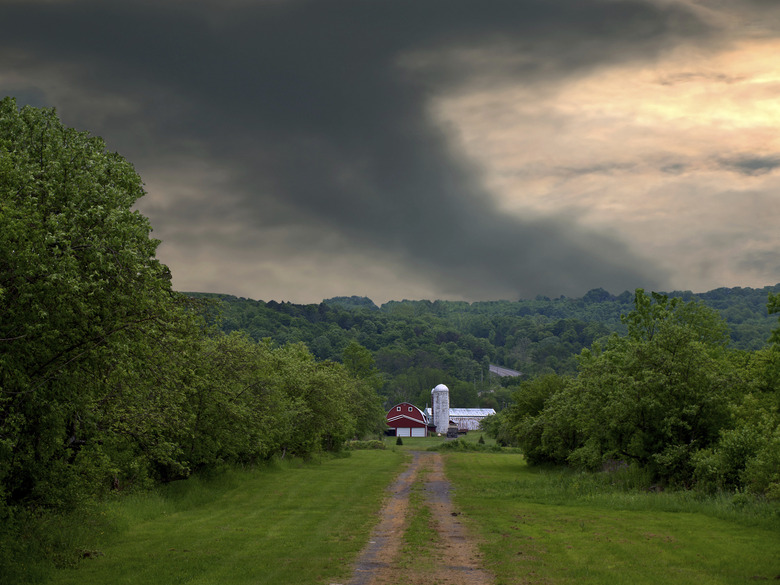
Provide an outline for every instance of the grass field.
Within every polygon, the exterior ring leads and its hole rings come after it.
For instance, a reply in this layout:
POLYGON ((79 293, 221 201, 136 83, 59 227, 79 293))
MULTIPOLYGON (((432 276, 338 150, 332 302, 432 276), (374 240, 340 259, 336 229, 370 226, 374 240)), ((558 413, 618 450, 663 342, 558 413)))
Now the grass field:
MULTIPOLYGON (((402 437, 403 445, 396 445, 397 437, 386 437, 384 441, 387 448, 390 449, 404 451, 425 450, 441 446, 451 442, 452 440, 445 437, 430 437, 418 438, 402 437)), ((493 446, 496 444, 494 439, 489 438, 481 432, 471 432, 460 436, 460 440, 469 443, 478 443, 481 436, 487 446, 493 446)))
MULTIPOLYGON (((448 477, 455 486, 454 499, 461 516, 481 541, 486 568, 497 576, 497 585, 525 583, 604 585, 665 583, 698 585, 750 583, 780 576, 780 505, 755 503, 739 497, 704 498, 691 493, 652 493, 630 489, 631 477, 528 468, 519 454, 467 452, 445 452, 448 477)), ((159 492, 125 498, 103 508, 104 519, 82 546, 90 554, 74 568, 57 569, 43 582, 55 585, 127 584, 304 584, 320 585, 347 581, 354 559, 367 540, 388 485, 403 466, 407 451, 440 445, 446 441, 439 438, 405 439, 401 447, 388 437, 387 450, 355 451, 348 457, 261 470, 228 472, 212 479, 193 479, 172 484, 159 492)), ((425 535, 430 520, 421 513, 404 540, 409 554, 430 554, 435 534, 425 535)), ((421 511, 420 494, 412 492, 411 509, 421 511)), ((476 444, 480 435, 470 433, 464 440, 476 444)))
POLYGON ((528 583, 637 585, 665 583, 701 585, 746 583, 780 578, 780 505, 749 503, 737 497, 705 498, 688 493, 650 493, 620 488, 620 479, 598 474, 594 476, 556 470, 529 469, 518 455, 454 453, 447 455, 447 474, 456 487, 455 498, 475 532, 481 536, 488 569, 498 577, 497 585, 528 583))
POLYGON ((156 494, 123 499, 108 511, 120 527, 89 545, 97 549, 92 557, 84 560, 74 569, 59 569, 47 583, 81 585, 130 584, 159 585, 190 584, 228 585, 257 584, 291 585, 329 583, 348 577, 354 559, 368 538, 387 486, 401 467, 404 457, 393 451, 357 451, 349 457, 278 469, 229 473, 209 481, 189 480, 170 485, 156 494))

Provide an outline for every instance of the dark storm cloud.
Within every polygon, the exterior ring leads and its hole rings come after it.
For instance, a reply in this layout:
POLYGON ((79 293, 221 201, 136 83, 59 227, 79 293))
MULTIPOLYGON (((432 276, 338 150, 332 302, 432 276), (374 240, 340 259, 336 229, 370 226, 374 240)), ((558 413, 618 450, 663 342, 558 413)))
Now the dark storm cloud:
POLYGON ((776 248, 772 247, 771 249, 757 250, 745 255, 741 261, 742 267, 749 270, 758 271, 773 276, 780 273, 780 260, 778 257, 776 248))
POLYGON ((771 172, 780 167, 780 156, 761 156, 746 155, 742 156, 723 158, 718 160, 718 164, 725 169, 745 175, 752 176, 762 175, 771 172))
MULTIPOLYGON (((469 298, 547 294, 580 294, 595 286, 618 292, 635 286, 664 287, 664 274, 611 236, 583 231, 572 218, 524 219, 500 213, 483 188, 479 171, 454 151, 429 114, 429 99, 444 92, 521 80, 537 84, 586 73, 605 64, 651 57, 688 38, 707 35, 707 28, 679 7, 638 1, 400 0, 373 3, 362 0, 273 1, 256 3, 116 2, 97 1, 2 4, 0 49, 35 75, 36 68, 56 69, 79 94, 121 95, 142 107, 132 114, 104 116, 92 131, 107 138, 112 147, 149 168, 173 149, 188 149, 230 170, 241 213, 260 226, 288 222, 339 231, 355 250, 378 251, 399 258, 422 278, 438 281, 441 293, 469 298)), ((186 210, 194 222, 216 202, 186 210)), ((28 99, 41 101, 33 91, 28 99)), ((59 107, 67 122, 69 112, 59 107)))
POLYGON ((611 162, 609 163, 602 163, 581 167, 561 167, 554 170, 554 174, 568 178, 589 175, 610 175, 635 171, 638 167, 638 163, 627 163, 611 162))

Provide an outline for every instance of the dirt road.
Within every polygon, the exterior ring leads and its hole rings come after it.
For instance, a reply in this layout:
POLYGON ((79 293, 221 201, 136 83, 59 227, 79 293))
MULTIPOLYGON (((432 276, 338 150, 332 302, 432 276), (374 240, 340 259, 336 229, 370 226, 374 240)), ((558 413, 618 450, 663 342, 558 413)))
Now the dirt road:
POLYGON ((381 512, 381 518, 367 546, 360 555, 349 585, 413 585, 450 584, 491 585, 494 579, 480 567, 480 557, 478 549, 459 519, 459 513, 454 509, 450 496, 451 487, 445 476, 442 455, 432 452, 414 452, 412 461, 390 489, 391 495, 381 512), (410 520, 410 494, 417 481, 421 484, 424 497, 423 505, 430 510, 432 527, 437 535, 431 551, 426 551, 424 567, 419 563, 411 563, 402 556, 403 537, 410 520))

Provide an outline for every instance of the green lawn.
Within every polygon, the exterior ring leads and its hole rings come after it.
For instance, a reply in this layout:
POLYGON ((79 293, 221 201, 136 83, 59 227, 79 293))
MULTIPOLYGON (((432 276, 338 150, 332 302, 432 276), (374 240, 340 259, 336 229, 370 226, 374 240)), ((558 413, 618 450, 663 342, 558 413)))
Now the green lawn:
MULTIPOLYGON (((454 441, 445 437, 430 436, 428 437, 402 437, 402 446, 396 445, 397 437, 384 437, 386 448, 405 451, 422 450, 426 450, 437 446, 454 441)), ((487 437, 485 434, 479 431, 473 431, 459 436, 459 439, 469 443, 478 443, 481 436, 487 445, 492 446, 496 444, 495 440, 487 437)))
POLYGON ((276 470, 233 472, 211 481, 189 480, 168 486, 158 494, 120 500, 109 512, 121 528, 90 545, 99 551, 73 569, 58 569, 49 583, 54 585, 125 584, 164 585, 185 584, 254 584, 290 585, 329 583, 348 577, 353 561, 367 540, 385 491, 404 461, 403 453, 389 451, 356 451, 349 457, 276 470))
MULTIPOLYGON (((636 585, 665 583, 698 585, 750 583, 780 576, 780 506, 776 503, 759 505, 738 497, 705 498, 689 493, 652 493, 622 489, 625 478, 528 468, 520 455, 476 452, 445 452, 447 474, 455 486, 455 504, 481 540, 487 569, 497 575, 497 585, 528 583, 595 585, 636 585)), ((103 509, 109 520, 95 525, 96 532, 82 546, 91 554, 74 568, 56 570, 46 582, 54 585, 127 584, 164 585, 322 584, 346 582, 357 554, 366 543, 388 485, 403 466, 409 449, 426 449, 444 441, 437 439, 405 439, 401 448, 388 439, 389 450, 357 451, 345 458, 252 471, 232 471, 210 480, 197 479, 174 483, 156 493, 124 498, 103 509)), ((423 550, 430 545, 423 514, 405 539, 405 546, 423 550)), ((420 494, 413 492, 411 505, 420 512, 420 494)))
POLYGON ((780 506, 744 504, 739 498, 704 499, 687 493, 652 493, 624 491, 604 481, 605 476, 592 476, 552 470, 547 471, 528 468, 520 455, 455 453, 447 455, 447 474, 456 485, 456 502, 483 540, 487 566, 498 578, 497 585, 528 583, 636 585, 666 583, 699 585, 748 583, 780 576, 780 506))

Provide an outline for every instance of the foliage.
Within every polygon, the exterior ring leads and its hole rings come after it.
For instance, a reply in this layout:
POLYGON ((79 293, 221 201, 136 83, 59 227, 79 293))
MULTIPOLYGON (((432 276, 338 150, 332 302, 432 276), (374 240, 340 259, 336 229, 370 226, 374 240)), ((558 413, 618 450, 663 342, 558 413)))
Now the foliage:
POLYGON ((250 463, 288 454, 304 457, 323 451, 340 451, 348 438, 376 435, 384 418, 377 395, 368 383, 352 374, 347 366, 333 362, 318 362, 302 342, 275 348, 268 340, 256 343, 244 334, 235 332, 228 335, 218 335, 204 340, 199 372, 190 391, 193 418, 189 436, 183 439, 190 463, 197 467, 212 467, 221 463, 250 463))
POLYGON ((0 497, 4 500, 65 507, 107 485, 101 481, 123 463, 140 465, 154 471, 175 463, 177 447, 167 430, 180 421, 182 398, 170 372, 179 362, 171 357, 192 330, 192 318, 184 309, 184 299, 170 290, 170 273, 154 256, 158 241, 150 238, 148 220, 130 208, 143 193, 141 181, 127 160, 107 151, 102 140, 62 126, 53 110, 18 109, 13 99, 0 101, 0 298, 3 316, 0 333, 0 497), (120 445, 120 437, 135 433, 139 435, 131 455, 120 445))
POLYGON ((736 381, 724 353, 725 329, 715 312, 694 301, 684 303, 655 294, 652 301, 640 288, 636 293, 635 310, 627 315, 628 337, 611 337, 603 352, 584 351, 582 355, 579 376, 573 388, 580 406, 576 423, 584 443, 570 454, 569 460, 597 469, 605 459, 623 459, 651 469, 661 478, 685 483, 691 474, 691 455, 699 449, 708 447, 717 439, 719 431, 729 423, 730 390, 736 381))
MULTIPOLYGON (((769 315, 770 314, 780 313, 780 293, 771 293, 770 291, 768 298, 768 302, 767 307, 769 315)), ((780 344, 780 326, 779 328, 774 329, 770 340, 775 344, 780 344)), ((778 318, 778 322, 780 322, 780 315, 778 318)))
POLYGON ((493 431, 513 438, 504 439, 504 443, 517 445, 522 449, 527 460, 532 463, 552 462, 563 463, 568 455, 578 444, 578 435, 574 427, 574 418, 570 411, 570 405, 564 401, 558 409, 554 407, 562 393, 569 383, 569 378, 551 374, 522 383, 513 396, 514 404, 506 413, 504 428, 493 431), (547 408, 543 419, 541 413, 547 408))
POLYGON ((780 501, 780 347, 775 346, 742 357, 740 365, 746 392, 732 406, 734 425, 721 430, 719 439, 715 445, 696 454, 694 472, 699 487, 712 492, 720 490, 743 490, 780 501))
POLYGON ((349 441, 347 444, 347 448, 350 450, 383 450, 387 448, 384 441, 375 439, 374 440, 360 441, 349 441))
MULTIPOLYGON (((510 403, 512 390, 521 380, 548 374, 575 375, 578 367, 576 356, 595 342, 605 340, 611 333, 626 334, 627 326, 620 318, 632 309, 634 295, 627 292, 614 296, 602 289, 596 289, 579 298, 537 298, 532 300, 476 302, 446 301, 392 301, 378 307, 366 297, 337 297, 318 304, 300 305, 287 302, 257 301, 224 295, 189 293, 196 297, 207 297, 219 303, 213 310, 221 311, 223 331, 243 330, 256 340, 271 338, 275 344, 304 341, 318 359, 342 360, 347 347, 354 342, 372 354, 381 385, 377 387, 386 408, 400 402, 410 402, 423 409, 430 399, 430 389, 440 382, 450 387, 453 406, 494 408, 500 410, 510 403), (489 363, 521 371, 524 378, 498 378, 488 373, 489 363)), ((729 347, 755 351, 765 347, 775 320, 766 314, 766 293, 780 292, 779 286, 760 289, 741 288, 719 289, 695 296, 689 292, 671 292, 666 297, 687 303, 697 297, 704 306, 717 310, 729 328, 729 347)))
POLYGON ((499 445, 487 445, 484 441, 480 443, 479 441, 475 442, 459 438, 458 439, 450 440, 428 448, 429 451, 444 451, 442 452, 456 451, 460 452, 467 451, 492 452, 501 452, 505 450, 499 445))
MULTIPOLYGON (((114 492, 129 492, 188 477, 194 470, 211 471, 228 464, 248 464, 291 455, 305 458, 324 452, 339 452, 348 439, 377 436, 385 421, 376 388, 381 384, 370 353, 355 343, 345 350, 345 363, 317 360, 304 343, 271 344, 238 332, 224 334, 206 325, 213 317, 213 306, 172 291, 170 272, 154 257, 158 241, 151 238, 148 220, 131 207, 143 193, 141 180, 126 159, 107 151, 102 140, 63 126, 52 109, 18 108, 12 99, 0 100, 0 333, 0 522, 0 571, 24 551, 13 542, 30 518, 83 510, 94 500, 114 492)), ((42 540, 37 548, 50 555, 42 540)), ((42 539, 41 532, 29 536, 34 541, 42 539)))
POLYGON ((732 404, 739 399, 740 378, 726 348, 726 328, 714 311, 693 300, 687 302, 655 293, 650 296, 638 288, 635 297, 635 309, 624 317, 628 335, 613 334, 603 346, 596 344, 581 353, 577 378, 546 377, 522 384, 515 397, 515 402, 505 419, 505 427, 515 434, 530 463, 567 463, 595 471, 608 461, 623 461, 637 465, 663 481, 690 486, 700 450, 710 449, 718 442, 722 431, 733 426, 732 404))

